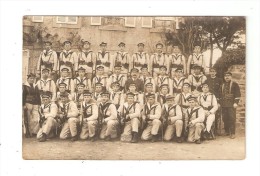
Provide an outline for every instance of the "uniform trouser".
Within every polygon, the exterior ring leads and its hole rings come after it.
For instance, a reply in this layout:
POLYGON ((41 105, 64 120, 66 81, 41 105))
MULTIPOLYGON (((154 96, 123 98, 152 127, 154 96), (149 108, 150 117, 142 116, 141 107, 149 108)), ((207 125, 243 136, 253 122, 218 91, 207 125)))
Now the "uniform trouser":
POLYGON ((188 142, 193 142, 199 139, 200 139, 202 130, 206 127, 205 126, 203 123, 196 123, 194 126, 190 127, 189 126, 188 138, 188 142))
POLYGON ((223 118, 225 132, 228 133, 235 134, 235 130, 236 116, 236 109, 232 107, 222 107, 222 120, 223 118))
POLYGON ((60 138, 62 139, 66 139, 70 137, 73 137, 77 135, 77 126, 79 122, 78 118, 71 118, 73 117, 70 118, 64 123, 60 134, 60 138))
POLYGON ((87 139, 89 137, 93 137, 95 136, 98 122, 99 121, 95 120, 87 121, 87 119, 83 119, 82 123, 82 127, 80 135, 80 139, 87 139))
POLYGON ((162 124, 160 120, 159 119, 155 119, 152 121, 147 122, 148 124, 146 128, 144 130, 141 137, 142 140, 149 140, 151 139, 153 135, 157 135, 161 125, 162 124))
POLYGON ((38 109, 38 105, 35 105, 27 103, 24 105, 27 107, 28 111, 27 110, 28 118, 29 130, 31 134, 37 134, 39 130, 39 118, 38 109))
POLYGON ((173 124, 172 122, 167 126, 164 136, 164 140, 169 141, 173 138, 175 132, 176 132, 176 136, 179 137, 181 137, 183 126, 183 121, 181 120, 176 120, 173 124))
POLYGON ((124 141, 130 141, 132 138, 132 132, 137 132, 138 134, 138 130, 140 126, 140 122, 138 118, 134 118, 129 121, 125 123, 125 125, 123 133, 121 136, 121 139, 119 140, 124 141))
POLYGON ((48 136, 46 137, 52 137, 53 135, 54 134, 50 132, 54 132, 54 130, 56 130, 57 125, 58 125, 55 119, 51 117, 48 117, 45 121, 37 134, 37 139, 40 139, 41 138, 43 133, 44 133, 48 136))
POLYGON ((212 126, 215 120, 215 114, 210 114, 210 115, 206 117, 206 126, 205 130, 209 132, 210 132, 212 126))
POLYGON ((110 136, 112 138, 116 138, 117 136, 117 129, 119 124, 117 120, 108 120, 107 123, 102 124, 101 133, 100 131, 100 136, 98 136, 102 139, 105 139, 105 137, 110 136))

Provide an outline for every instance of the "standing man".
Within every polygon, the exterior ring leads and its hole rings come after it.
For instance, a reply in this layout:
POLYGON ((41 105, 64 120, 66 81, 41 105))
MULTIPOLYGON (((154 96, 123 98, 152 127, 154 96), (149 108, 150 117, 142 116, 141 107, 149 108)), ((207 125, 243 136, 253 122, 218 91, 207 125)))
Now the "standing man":
POLYGON ((119 83, 120 87, 120 90, 123 90, 125 85, 126 79, 127 81, 127 76, 122 74, 121 73, 121 64, 117 63, 114 67, 114 74, 111 75, 108 80, 107 86, 109 90, 113 89, 111 88, 112 84, 116 82, 119 83))
POLYGON ((200 106, 204 109, 205 115, 206 121, 205 119, 206 125, 205 132, 204 132, 206 139, 210 139, 211 132, 215 133, 213 132, 215 131, 211 131, 212 126, 215 120, 215 114, 218 109, 217 99, 216 99, 215 95, 210 92, 209 91, 209 87, 208 83, 203 83, 202 86, 202 91, 203 91, 198 98, 198 102, 200 106))
POLYGON ((141 109, 139 103, 135 102, 134 99, 135 94, 134 94, 131 92, 130 91, 127 95, 127 100, 125 103, 120 106, 118 111, 120 114, 121 123, 124 124, 123 128, 123 133, 121 136, 121 141, 124 141, 133 143, 137 143, 138 141, 138 133, 140 125, 140 119, 141 109))
POLYGON ((48 41, 45 41, 44 44, 44 49, 41 53, 38 60, 37 65, 37 74, 39 75, 43 74, 41 73, 42 69, 46 68, 50 69, 51 73, 55 75, 55 78, 53 78, 56 82, 57 78, 58 64, 57 53, 51 49, 52 45, 52 42, 48 41))
POLYGON ((183 115, 181 107, 175 103, 174 98, 174 96, 170 95, 166 97, 166 102, 163 106, 162 115, 164 116, 162 117, 166 122, 166 126, 167 124, 166 130, 164 135, 164 139, 165 141, 169 141, 172 140, 173 137, 176 132, 177 140, 177 142, 180 143, 182 142, 182 138, 181 138, 183 127, 183 115))
POLYGON ((41 103, 39 90, 35 82, 36 75, 31 73, 32 74, 27 75, 27 80, 23 85, 23 101, 24 119, 24 126, 26 133, 26 137, 32 137, 30 136, 37 133, 39 129, 38 116, 38 107, 41 103))
POLYGON ((81 67, 79 68, 78 69, 78 74, 79 76, 74 79, 74 83, 75 87, 79 84, 83 84, 85 85, 85 89, 88 90, 92 91, 90 90, 92 90, 91 79, 92 78, 85 77, 85 71, 86 69, 82 67, 81 67))
POLYGON ((157 43, 156 46, 156 50, 157 52, 152 55, 151 56, 150 63, 152 67, 152 76, 155 77, 159 75, 159 70, 161 66, 166 66, 167 70, 167 75, 169 72, 169 61, 167 56, 163 51, 163 44, 161 43, 157 43))
POLYGON ((74 53, 71 49, 71 41, 67 40, 65 42, 64 40, 63 46, 64 48, 60 54, 59 59, 59 68, 60 72, 63 68, 67 68, 69 71, 71 79, 75 77, 78 70, 78 56, 75 51, 74 53))
POLYGON ((189 56, 187 64, 187 73, 188 75, 193 73, 193 71, 192 70, 194 65, 197 65, 201 67, 202 68, 201 70, 204 74, 206 66, 205 63, 205 59, 202 53, 201 52, 201 47, 199 45, 195 45, 194 47, 194 51, 193 51, 192 55, 189 56))
POLYGON ((219 135, 221 135, 221 117, 220 99, 221 87, 223 81, 222 79, 217 77, 216 74, 216 69, 214 68, 210 68, 210 74, 207 78, 207 80, 209 87, 209 91, 214 94, 217 100, 219 108, 218 109, 216 112, 215 117, 215 132, 219 135))
POLYGON ((49 74, 50 70, 47 68, 43 68, 42 70, 41 79, 36 83, 38 88, 40 92, 49 91, 52 93, 52 101, 55 101, 56 97, 56 88, 57 90, 55 83, 52 79, 49 78, 49 74))
POLYGON ((108 77, 112 74, 113 66, 113 59, 110 54, 111 53, 107 51, 107 43, 103 42, 99 45, 101 50, 99 52, 98 50, 97 57, 96 65, 97 67, 101 65, 102 66, 104 67, 104 75, 108 77))
POLYGON ((158 138, 158 133, 162 123, 161 122, 160 120, 162 111, 161 106, 159 103, 155 102, 155 94, 153 93, 147 95, 147 102, 144 107, 144 109, 142 114, 143 126, 143 130, 144 128, 141 138, 143 140, 151 140, 152 142, 156 142, 158 138))
POLYGON ((46 141, 48 137, 52 137, 56 131, 58 125, 55 119, 58 109, 57 105, 55 103, 51 102, 51 99, 52 93, 48 91, 44 92, 43 92, 41 96, 42 100, 42 104, 40 107, 40 112, 42 120, 42 124, 40 124, 40 129, 37 134, 37 138, 39 141, 40 142, 44 142, 46 141))
POLYGON ((81 41, 83 46, 82 50, 78 55, 79 61, 78 65, 79 64, 78 68, 82 67, 83 68, 85 69, 86 76, 88 79, 92 79, 95 72, 96 64, 96 56, 91 49, 91 43, 89 41, 83 40, 81 41))
POLYGON ((187 134, 188 132, 188 142, 194 142, 197 144, 201 144, 201 133, 202 131, 205 127, 204 123, 203 123, 205 119, 205 113, 203 109, 198 105, 197 98, 192 96, 188 99, 190 105, 188 109, 187 110, 187 115, 185 119, 185 130, 187 134))
POLYGON ((230 138, 233 139, 235 138, 235 134, 236 116, 236 109, 237 107, 241 96, 240 89, 239 85, 236 82, 232 81, 232 73, 230 72, 226 72, 224 75, 224 82, 221 89, 221 98, 222 114, 226 135, 230 135, 230 138))
POLYGON ((101 94, 102 98, 102 102, 99 105, 99 113, 100 115, 99 120, 99 124, 101 128, 100 134, 100 138, 109 141, 117 137, 117 131, 119 123, 117 117, 117 113, 116 106, 112 103, 109 101, 110 93, 108 92, 102 92, 101 94))
POLYGON ((119 51, 115 53, 114 60, 113 58, 114 62, 113 64, 114 66, 120 64, 118 65, 122 65, 121 70, 121 74, 122 74, 127 77, 127 74, 128 76, 130 69, 129 71, 130 56, 127 51, 126 53, 125 50, 125 43, 121 42, 120 42, 118 46, 119 47, 119 51))
POLYGON ((66 139, 71 138, 71 141, 75 141, 78 140, 78 134, 77 127, 79 124, 79 117, 78 119, 79 112, 75 103, 68 98, 69 94, 66 92, 60 94, 61 99, 61 103, 59 105, 58 115, 60 119, 64 122, 63 125, 60 135, 61 140, 62 139, 66 139))
POLYGON ((72 95, 72 97, 75 91, 75 87, 73 79, 70 77, 69 76, 69 69, 67 68, 62 68, 61 71, 61 76, 57 81, 56 83, 57 87, 58 87, 60 83, 65 83, 66 85, 66 91, 72 95))
POLYGON ((136 68, 140 71, 141 68, 145 65, 149 66, 147 68, 149 73, 151 74, 151 70, 152 68, 149 60, 149 56, 148 53, 144 52, 144 46, 146 46, 142 43, 140 43, 136 46, 138 46, 138 52, 134 53, 132 56, 132 58, 130 62, 130 69, 136 68))
POLYGON ((96 137, 97 126, 98 122, 98 107, 95 100, 92 99, 92 93, 87 90, 84 90, 83 97, 84 95, 84 100, 81 104, 82 122, 82 127, 80 135, 80 139, 81 139, 85 140, 89 138, 92 142, 94 142, 96 137))
POLYGON ((183 74, 187 75, 186 74, 186 59, 184 55, 182 54, 180 49, 178 45, 176 44, 174 44, 173 47, 173 52, 170 56, 169 60, 170 64, 170 72, 171 76, 174 76, 176 72, 174 71, 178 68, 183 70, 183 74))

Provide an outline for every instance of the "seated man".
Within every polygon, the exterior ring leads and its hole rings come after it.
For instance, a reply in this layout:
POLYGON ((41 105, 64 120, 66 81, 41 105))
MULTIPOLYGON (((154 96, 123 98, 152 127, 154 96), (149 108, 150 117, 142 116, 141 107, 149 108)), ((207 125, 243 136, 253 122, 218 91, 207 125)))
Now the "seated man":
POLYGON ((166 97, 166 102, 163 106, 163 110, 162 111, 163 117, 166 121, 166 126, 167 124, 166 130, 164 136, 164 140, 168 141, 172 140, 174 134, 176 133, 177 138, 177 142, 180 143, 182 142, 182 138, 181 138, 183 126, 183 118, 182 120, 183 115, 181 107, 175 103, 174 98, 174 96, 170 95, 166 97))
POLYGON ((168 76, 166 75, 167 69, 167 67, 165 66, 160 66, 159 75, 159 76, 155 78, 156 90, 159 91, 159 89, 161 86, 162 85, 168 85, 169 89, 169 94, 172 94, 173 92, 173 84, 172 86, 173 82, 172 79, 168 76))
MULTIPOLYGON (((61 101, 60 93, 61 94, 67 92, 66 89, 67 84, 65 83, 59 83, 58 87, 58 91, 56 95, 57 95, 56 98, 56 103, 58 103, 58 105, 61 101)), ((72 100, 72 98, 71 94, 68 94, 69 101, 70 100, 72 100)))
POLYGON ((97 66, 97 70, 96 75, 93 79, 92 83, 92 87, 93 87, 97 84, 95 83, 101 83, 103 85, 102 89, 103 91, 108 90, 108 83, 107 85, 108 81, 108 77, 104 74, 104 66, 100 65, 101 66, 97 66))
POLYGON ((98 106, 102 101, 101 94, 102 93, 103 85, 102 83, 96 83, 94 88, 93 91, 94 89, 93 97, 91 97, 95 100, 96 100, 98 106))
POLYGON ((147 95, 147 102, 144 107, 144 109, 142 114, 143 126, 143 130, 144 128, 141 138, 143 140, 151 140, 152 142, 156 142, 158 137, 158 133, 161 126, 161 120, 160 122, 161 114, 161 105, 155 101, 155 94, 151 93, 152 94, 147 95))
POLYGON ((116 106, 109 100, 110 94, 109 92, 102 92, 101 94, 102 98, 102 102, 99 105, 99 115, 100 113, 99 121, 101 129, 100 134, 100 138, 109 141, 112 139, 117 137, 117 128, 119 124, 117 117, 117 113, 116 106))
MULTIPOLYGON (((144 99, 143 102, 144 104, 148 102, 147 101, 146 96, 151 93, 154 93, 153 84, 148 82, 148 83, 145 84, 145 94, 144 92, 143 99, 144 99)), ((157 98, 157 94, 155 94, 155 99, 158 100, 157 98)))
POLYGON ((166 104, 166 98, 169 94, 170 96, 169 91, 169 86, 166 84, 162 84, 160 87, 159 91, 161 91, 157 93, 157 102, 160 103, 161 107, 165 102, 166 104))
POLYGON ((57 129, 57 123, 55 119, 58 109, 56 104, 51 102, 52 93, 49 91, 45 91, 47 92, 43 92, 41 96, 42 100, 42 104, 40 107, 40 128, 37 134, 37 138, 39 141, 40 142, 45 142, 47 138, 52 136, 54 131, 55 130, 57 129))
POLYGON ((83 83, 79 83, 78 85, 77 83, 77 89, 72 100, 76 103, 78 109, 80 110, 81 108, 81 102, 82 102, 84 98, 83 97, 83 92, 85 88, 85 85, 83 83))
POLYGON ((107 86, 110 92, 111 89, 112 91, 112 84, 115 82, 119 83, 120 87, 120 90, 123 90, 125 85, 126 79, 127 81, 127 76, 122 74, 121 73, 121 68, 122 68, 121 64, 116 64, 114 67, 114 74, 111 75, 108 80, 107 86))
POLYGON ((197 144, 201 144, 201 133, 202 131, 205 127, 204 123, 203 123, 205 119, 205 114, 203 108, 202 108, 198 105, 197 98, 192 96, 191 95, 188 99, 188 101, 190 105, 188 109, 187 110, 187 115, 185 118, 185 129, 188 136, 188 142, 194 142, 197 144))
POLYGON ((203 91, 199 97, 198 98, 198 104, 204 109, 205 113, 205 118, 206 126, 204 134, 205 134, 206 139, 210 139, 210 135, 212 124, 214 123, 215 119, 215 114, 218 109, 218 105, 217 100, 214 94, 210 93, 209 90, 209 86, 207 82, 206 82, 202 84, 202 91, 203 91))
POLYGON ((175 74, 172 79, 173 81, 173 92, 176 96, 179 93, 183 92, 182 91, 183 84, 186 82, 188 82, 187 78, 186 80, 186 77, 183 76, 183 70, 179 68, 178 67, 175 71, 175 74))
POLYGON ((92 90, 91 79, 86 77, 85 78, 86 71, 85 73, 85 68, 81 67, 79 68, 78 69, 78 74, 79 76, 74 79, 74 83, 75 87, 79 84, 83 84, 85 85, 84 89, 92 91, 90 90, 92 90))
POLYGON ((123 93, 124 92, 120 91, 120 84, 118 82, 114 82, 111 86, 112 87, 112 91, 110 93, 110 99, 112 102, 116 107, 118 109, 120 105, 122 105, 124 102, 124 98, 123 93))
POLYGON ((124 97, 123 99, 125 103, 127 95, 126 94, 130 92, 134 94, 134 101, 139 103, 139 104, 141 107, 142 108, 144 104, 143 99, 144 101, 143 94, 139 92, 138 93, 136 89, 137 89, 136 85, 135 83, 131 83, 130 85, 129 83, 129 90, 125 95, 124 93, 124 97))
POLYGON ((120 114, 121 123, 124 124, 123 127, 123 133, 121 136, 121 141, 131 142, 134 143, 138 142, 138 131, 140 124, 140 120, 139 120, 141 112, 141 109, 139 103, 135 102, 134 99, 135 94, 134 94, 130 92, 130 93, 127 94, 127 101, 123 104, 120 106, 118 111, 120 114))
POLYGON ((134 67, 131 71, 131 74, 129 80, 128 78, 125 84, 125 91, 126 93, 129 89, 130 84, 135 83, 136 85, 136 91, 139 92, 143 92, 144 88, 144 84, 142 80, 139 77, 139 70, 135 68, 134 67))
POLYGON ((71 137, 71 141, 76 141, 78 138, 78 134, 77 127, 79 123, 79 117, 78 119, 79 112, 75 103, 68 98, 69 94, 66 92, 60 94, 61 100, 60 104, 59 105, 58 116, 61 120, 63 124, 63 126, 60 134, 60 138, 62 139, 66 139, 71 137))
POLYGON ((68 86, 66 86, 66 91, 72 95, 74 94, 75 88, 74 82, 70 76, 69 78, 69 69, 67 68, 62 68, 61 71, 61 76, 57 81, 56 83, 57 87, 58 87, 60 83, 64 83, 68 86))
POLYGON ((148 71, 148 67, 147 64, 144 64, 141 68, 141 74, 140 78, 143 82, 145 86, 147 83, 151 83, 153 87, 152 91, 154 92, 156 91, 156 87, 154 79, 149 73, 148 71))
POLYGON ((84 139, 85 140, 89 138, 92 142, 94 142, 96 135, 98 120, 98 107, 95 100, 92 99, 92 93, 87 90, 84 90, 83 94, 84 98, 83 102, 81 104, 82 123, 82 124, 80 136, 80 139, 84 139))

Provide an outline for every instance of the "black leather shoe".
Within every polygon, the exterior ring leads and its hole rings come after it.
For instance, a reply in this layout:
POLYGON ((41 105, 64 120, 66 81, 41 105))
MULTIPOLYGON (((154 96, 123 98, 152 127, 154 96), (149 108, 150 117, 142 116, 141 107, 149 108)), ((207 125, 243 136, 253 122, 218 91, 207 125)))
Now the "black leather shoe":
POLYGON ((201 140, 199 139, 194 142, 197 144, 201 144, 201 140))
POLYGON ((74 135, 71 139, 72 143, 73 142, 78 140, 77 134, 75 137, 74 135))
POLYGON ((182 137, 177 137, 177 143, 182 143, 183 141, 182 142, 182 137))
POLYGON ((137 132, 133 132, 133 136, 131 142, 132 143, 137 143, 138 141, 138 133, 137 132))
POLYGON ((151 141, 152 142, 156 142, 157 140, 157 135, 153 135, 151 141))
POLYGON ((47 138, 47 135, 44 133, 43 132, 41 139, 40 137, 39 142, 45 142, 47 138))

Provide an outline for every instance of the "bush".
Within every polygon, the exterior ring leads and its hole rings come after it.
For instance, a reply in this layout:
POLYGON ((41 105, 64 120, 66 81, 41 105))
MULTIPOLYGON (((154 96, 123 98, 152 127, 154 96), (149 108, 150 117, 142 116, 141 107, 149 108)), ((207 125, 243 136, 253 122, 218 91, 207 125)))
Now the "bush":
POLYGON ((245 49, 241 48, 239 49, 227 50, 217 61, 214 65, 213 67, 215 68, 218 74, 218 76, 222 78, 225 72, 228 71, 228 68, 233 65, 241 64, 245 64, 245 53, 246 55, 245 49))

